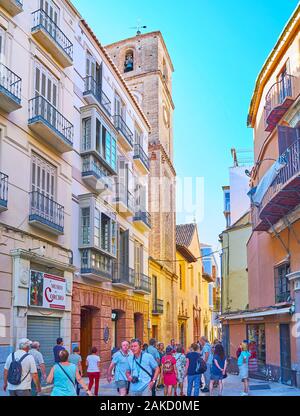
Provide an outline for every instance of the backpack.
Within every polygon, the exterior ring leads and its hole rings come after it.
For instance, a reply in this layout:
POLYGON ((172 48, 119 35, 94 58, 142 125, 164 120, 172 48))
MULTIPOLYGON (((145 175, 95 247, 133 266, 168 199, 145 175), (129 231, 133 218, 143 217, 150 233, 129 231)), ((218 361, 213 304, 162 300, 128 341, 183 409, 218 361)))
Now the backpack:
POLYGON ((196 370, 195 369, 196 374, 202 374, 206 372, 207 370, 207 365, 205 361, 200 357, 199 357, 197 361, 196 370))
POLYGON ((174 366, 171 360, 172 359, 167 359, 163 364, 163 373, 166 374, 170 374, 174 372, 175 370, 174 371, 174 366))
POLYGON ((30 371, 28 372, 26 376, 22 379, 22 366, 21 364, 24 359, 29 355, 28 353, 24 354, 18 361, 15 359, 15 355, 16 354, 12 353, 12 361, 9 368, 8 373, 8 381, 11 385, 16 386, 20 385, 26 378, 29 375, 30 371))

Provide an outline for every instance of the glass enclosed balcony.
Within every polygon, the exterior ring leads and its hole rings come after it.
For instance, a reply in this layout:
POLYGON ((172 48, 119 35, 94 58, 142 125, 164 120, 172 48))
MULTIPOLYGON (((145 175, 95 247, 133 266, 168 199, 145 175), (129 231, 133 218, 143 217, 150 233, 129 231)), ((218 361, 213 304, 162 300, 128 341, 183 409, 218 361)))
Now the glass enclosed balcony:
POLYGON ((97 282, 111 282, 113 274, 113 260, 106 256, 91 249, 84 249, 81 253, 81 276, 93 280, 97 282))
POLYGON ((120 143, 126 151, 131 151, 133 148, 133 134, 122 117, 119 115, 115 115, 114 118, 114 124, 119 133, 119 141, 120 143))
POLYGON ((4 65, 0 63, 0 108, 6 112, 6 113, 10 113, 21 108, 21 88, 22 82, 21 78, 14 73, 8 68, 4 65))
POLYGON ((100 105, 105 111, 106 113, 110 118, 111 114, 111 102, 104 92, 103 92, 100 84, 96 82, 96 80, 92 77, 90 76, 85 78, 85 90, 83 94, 85 98, 89 104, 100 104, 100 105))
POLYGON ((73 143, 74 127, 61 113, 42 96, 37 96, 29 101, 29 117, 28 124, 31 129, 40 137, 41 141, 45 142, 52 147, 61 153, 67 152, 73 150, 73 143))
POLYGON ((128 289, 134 289, 135 285, 135 277, 134 270, 122 263, 116 263, 114 265, 114 269, 113 278, 112 280, 113 286, 123 289, 127 290, 128 289))
POLYGON ((147 155, 140 144, 135 144, 134 147, 134 154, 133 158, 136 165, 143 173, 144 174, 148 174, 150 169, 150 165, 148 156, 147 155))
POLYGON ((142 273, 136 273, 135 276, 135 287, 134 291, 137 293, 147 295, 151 293, 151 282, 149 276, 146 275, 142 273))
POLYGON ((13 17, 17 15, 23 11, 23 0, 0 0, 0 7, 2 7, 13 17))
POLYGON ((0 212, 7 210, 8 204, 8 176, 5 174, 1 172, 0 173, 0 212))
POLYGON ((33 26, 31 30, 33 36, 57 61, 64 69, 73 65, 73 45, 71 42, 57 25, 44 10, 40 9, 32 13, 33 19, 33 26))
POLYGON ((122 215, 126 217, 131 216, 134 214, 135 209, 135 205, 134 196, 125 188, 124 184, 117 183, 115 186, 115 190, 116 192, 113 203, 118 211, 120 215, 122 215))
POLYGON ((37 191, 30 193, 30 208, 29 223, 41 229, 54 234, 59 235, 64 234, 64 207, 45 195, 37 191))
POLYGON ((87 155, 82 158, 82 179, 95 191, 99 194, 104 193, 109 194, 113 194, 113 178, 109 176, 109 173, 104 166, 102 166, 100 161, 93 155, 87 155))
POLYGON ((145 210, 141 210, 137 212, 136 212, 133 218, 134 223, 136 226, 138 228, 143 232, 149 231, 151 228, 151 217, 150 213, 145 210))

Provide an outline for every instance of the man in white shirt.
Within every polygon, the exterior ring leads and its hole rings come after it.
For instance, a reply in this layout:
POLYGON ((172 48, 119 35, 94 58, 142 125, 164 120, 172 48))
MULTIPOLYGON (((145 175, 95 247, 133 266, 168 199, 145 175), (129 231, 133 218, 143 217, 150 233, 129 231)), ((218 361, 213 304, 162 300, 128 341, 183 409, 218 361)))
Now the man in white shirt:
MULTIPOLYGON (((43 380, 46 380, 47 376, 46 372, 46 368, 43 356, 40 351, 40 343, 37 341, 33 341, 31 345, 31 349, 29 352, 30 355, 32 355, 35 361, 37 369, 37 371, 40 383, 41 383, 43 377, 43 380)), ((34 381, 32 381, 32 396, 36 396, 37 394, 34 381)))
POLYGON ((34 357, 28 354, 32 343, 29 339, 24 338, 19 340, 19 349, 14 354, 15 360, 18 361, 24 356, 27 355, 21 362, 22 369, 21 382, 19 385, 13 385, 8 382, 8 374, 10 366, 13 360, 12 354, 9 355, 6 361, 4 368, 4 381, 3 390, 6 391, 8 390, 10 396, 31 396, 31 384, 32 380, 35 382, 37 393, 41 392, 41 389, 34 357))

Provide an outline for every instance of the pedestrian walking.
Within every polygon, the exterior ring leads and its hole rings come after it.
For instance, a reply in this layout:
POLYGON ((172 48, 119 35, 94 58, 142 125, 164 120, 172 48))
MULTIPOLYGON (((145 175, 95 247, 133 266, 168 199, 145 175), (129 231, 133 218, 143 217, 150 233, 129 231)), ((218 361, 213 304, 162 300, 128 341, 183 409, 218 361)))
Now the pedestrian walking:
MULTIPOLYGON (((153 338, 149 340, 149 345, 147 351, 150 355, 151 354, 158 364, 160 367, 161 363, 161 360, 160 355, 157 348, 157 341, 153 338)), ((152 396, 155 397, 156 395, 156 384, 153 388, 152 392, 152 396)))
POLYGON ((129 362, 130 370, 126 373, 127 379, 130 383, 130 396, 146 396, 151 395, 153 387, 157 381, 159 374, 159 367, 157 362, 152 355, 146 352, 142 351, 142 344, 140 340, 134 339, 131 343, 131 348, 132 354, 129 358, 129 362))
MULTIPOLYGON (((40 344, 38 341, 34 341, 31 345, 31 350, 30 348, 29 354, 34 358, 37 369, 38 376, 40 384, 41 384, 43 379, 45 382, 47 378, 46 369, 43 356, 40 351, 40 344)), ((35 384, 33 380, 32 379, 31 388, 31 395, 33 396, 37 396, 37 392, 35 384)))
POLYGON ((192 391, 194 388, 194 396, 199 396, 200 386, 200 379, 201 377, 200 372, 196 371, 198 370, 198 364, 201 358, 200 352, 199 351, 199 347, 197 343, 193 343, 191 346, 192 351, 190 352, 186 355, 187 361, 187 373, 188 383, 187 392, 187 396, 192 396, 192 391))
POLYGON ((148 344, 146 343, 144 343, 142 347, 142 351, 147 352, 148 352, 148 344))
POLYGON ((19 348, 16 352, 10 354, 7 358, 4 368, 4 380, 3 389, 6 393, 7 389, 10 396, 31 396, 31 387, 32 379, 35 384, 37 393, 41 393, 41 388, 36 365, 34 358, 29 353, 32 342, 27 337, 19 340, 18 344, 19 348))
POLYGON ((212 397, 213 393, 213 390, 214 382, 218 380, 219 392, 219 396, 222 396, 223 388, 223 380, 226 375, 227 361, 225 355, 224 349, 222 345, 218 344, 215 348, 215 352, 213 357, 213 361, 211 369, 211 377, 209 387, 210 394, 212 397))
MULTIPOLYGON (((82 358, 80 354, 80 350, 77 346, 73 348, 73 352, 69 357, 69 362, 75 365, 76 365, 77 368, 79 372, 79 374, 81 377, 83 373, 82 368, 82 358)), ((76 378, 76 383, 75 381, 76 387, 76 391, 78 397, 80 394, 80 385, 76 378)))
POLYGON ((159 354, 160 356, 160 372, 158 381, 157 385, 157 389, 159 390, 164 388, 163 374, 161 370, 161 361, 164 355, 165 355, 164 344, 165 343, 159 342, 157 345, 159 354))
POLYGON ((204 393, 208 393, 209 392, 209 388, 211 376, 211 368, 213 360, 213 356, 212 349, 211 345, 208 340, 205 336, 200 337, 200 342, 202 346, 202 357, 206 364, 207 368, 205 373, 204 374, 205 386, 200 390, 204 393))
POLYGON ((100 358, 98 354, 98 351, 96 347, 92 347, 91 354, 87 357, 86 361, 87 371, 87 375, 89 379, 89 390, 93 390, 92 389, 95 382, 94 395, 98 397, 100 378, 100 358))
POLYGON ((119 392, 120 396, 126 396, 129 391, 129 382, 127 379, 126 373, 130 371, 129 358, 132 354, 130 350, 130 345, 128 341, 122 341, 121 349, 116 352, 113 356, 112 361, 108 369, 107 375, 107 379, 108 383, 111 383, 113 378, 112 373, 114 369, 114 380, 117 388, 119 392))
POLYGON ((54 358, 54 362, 57 363, 59 363, 59 355, 60 351, 65 350, 65 347, 63 345, 63 340, 60 336, 59 338, 57 338, 56 344, 53 349, 54 358))
POLYGON ((47 379, 47 383, 54 385, 51 396, 59 396, 57 397, 66 396, 77 396, 76 389, 76 385, 75 380, 79 383, 89 396, 93 396, 90 390, 79 373, 78 367, 74 364, 69 362, 69 354, 67 350, 61 350, 58 357, 60 361, 53 366, 51 370, 47 379))
POLYGON ((243 396, 248 396, 249 394, 249 358, 251 357, 251 353, 248 350, 248 344, 244 342, 241 345, 241 352, 238 358, 237 365, 238 363, 239 371, 239 375, 242 382, 244 386, 244 391, 240 394, 243 396))
POLYGON ((177 394, 177 387, 178 385, 178 387, 180 391, 180 396, 184 396, 183 391, 184 382, 187 372, 187 365, 188 361, 184 353, 184 350, 182 346, 178 346, 175 354, 174 357, 176 361, 177 375, 177 383, 178 383, 175 390, 175 397, 177 394))
POLYGON ((166 349, 166 353, 165 355, 162 359, 162 371, 163 373, 165 390, 164 393, 165 396, 172 396, 172 388, 176 391, 177 381, 177 373, 176 360, 172 353, 172 347, 168 346, 166 349))
POLYGON ((172 354, 175 354, 176 352, 176 343, 175 339, 171 339, 170 344, 171 345, 167 345, 172 348, 172 354))

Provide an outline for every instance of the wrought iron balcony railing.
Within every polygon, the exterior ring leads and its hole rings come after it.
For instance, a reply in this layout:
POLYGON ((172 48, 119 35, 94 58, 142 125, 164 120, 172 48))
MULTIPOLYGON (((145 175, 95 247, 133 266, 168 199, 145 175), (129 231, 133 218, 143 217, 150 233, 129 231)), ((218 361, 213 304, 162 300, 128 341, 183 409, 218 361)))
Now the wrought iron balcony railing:
POLYGON ((114 118, 114 124, 117 130, 123 135, 130 146, 133 147, 133 134, 132 132, 127 125, 123 118, 119 115, 115 115, 114 118))
POLYGON ((300 203, 300 197, 297 189, 300 183, 299 177, 300 173, 300 138, 292 144, 282 156, 286 163, 279 171, 264 196, 259 206, 259 207, 252 205, 252 210, 251 214, 253 229, 262 230, 266 230, 294 208, 300 203))
POLYGON ((43 225, 48 228, 53 229, 62 234, 64 231, 64 207, 60 205, 52 199, 43 194, 38 191, 30 192, 30 210, 29 221, 43 225))
POLYGON ((153 299, 152 308, 152 314, 156 315, 160 315, 164 313, 164 304, 163 300, 159 299, 153 299))
POLYGON ((291 295, 290 291, 285 292, 277 291, 276 290, 275 299, 276 303, 280 303, 287 302, 291 300, 291 295))
POLYGON ((5 174, 1 172, 0 173, 0 211, 2 207, 2 209, 6 209, 7 208, 8 198, 8 176, 5 174))
POLYGON ((101 168, 101 165, 99 161, 92 155, 83 158, 82 171, 82 176, 85 177, 92 175, 96 177, 99 180, 106 185, 106 188, 112 191, 113 189, 113 181, 112 177, 108 176, 106 172, 108 172, 103 168, 101 168))
POLYGON ((137 212, 136 212, 134 216, 133 221, 141 221, 149 228, 151 228, 151 214, 145 210, 141 210, 137 212))
POLYGON ((14 73, 8 68, 4 65, 0 63, 0 92, 3 92, 8 95, 13 99, 20 105, 21 103, 21 88, 22 82, 21 78, 14 73))
POLYGON ((115 262, 114 265, 114 270, 112 282, 113 284, 118 285, 134 288, 135 284, 135 277, 134 270, 131 268, 122 263, 119 263, 115 262))
POLYGON ((29 101, 29 124, 41 121, 47 125, 69 145, 72 146, 73 144, 74 127, 59 111, 42 96, 37 96, 29 101))
POLYGON ((135 144, 134 147, 134 159, 138 159, 141 160, 144 165, 149 172, 150 165, 149 160, 149 159, 147 155, 140 144, 135 144))
POLYGON ((44 29, 51 37, 56 43, 68 56, 73 61, 73 45, 71 41, 67 37, 57 25, 44 10, 40 9, 32 13, 33 17, 33 22, 32 33, 40 28, 44 29))
POLYGON ((104 92, 103 91, 100 84, 91 76, 89 76, 84 79, 85 84, 85 88, 84 95, 87 95, 92 94, 102 106, 110 117, 111 113, 111 102, 104 92))
POLYGON ((141 292, 149 294, 151 293, 151 282, 150 277, 142 273, 135 273, 135 289, 137 292, 141 292))
POLYGON ((288 74, 284 74, 281 79, 281 80, 272 85, 266 96, 265 111, 265 123, 267 131, 272 131, 290 106, 292 104, 294 95, 294 76, 288 74))

